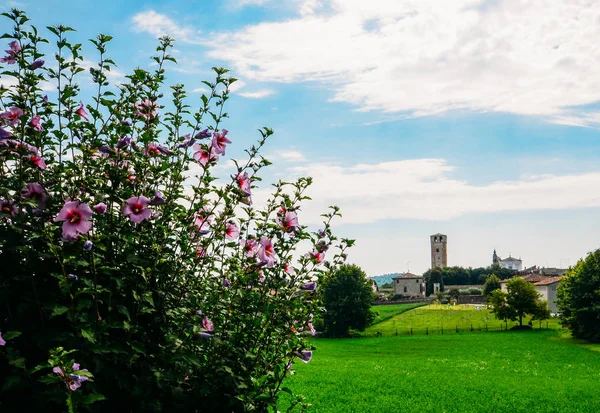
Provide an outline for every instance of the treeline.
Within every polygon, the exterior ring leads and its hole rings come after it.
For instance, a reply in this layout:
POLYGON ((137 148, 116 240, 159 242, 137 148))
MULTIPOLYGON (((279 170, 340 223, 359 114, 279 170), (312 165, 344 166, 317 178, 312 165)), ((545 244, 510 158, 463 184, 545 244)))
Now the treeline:
POLYGON ((439 283, 443 292, 445 285, 483 285, 488 277, 493 274, 502 280, 513 277, 513 271, 500 267, 497 263, 488 267, 470 268, 465 268, 456 266, 452 267, 441 268, 437 267, 426 271, 423 275, 426 281, 427 296, 433 293, 434 283, 439 283))

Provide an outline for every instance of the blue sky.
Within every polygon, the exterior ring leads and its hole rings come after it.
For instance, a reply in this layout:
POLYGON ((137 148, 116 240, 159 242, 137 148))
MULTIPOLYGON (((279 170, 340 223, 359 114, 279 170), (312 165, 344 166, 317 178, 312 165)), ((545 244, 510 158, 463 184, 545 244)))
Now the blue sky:
MULTIPOLYGON (((62 23, 76 28, 75 40, 83 42, 101 32, 115 37, 108 52, 119 66, 115 81, 137 66, 148 68, 158 34, 169 34, 177 39, 175 55, 180 64, 168 68, 168 83, 184 83, 190 91, 203 87, 200 80, 211 79, 211 66, 227 66, 240 81, 229 104, 227 125, 234 143, 227 156, 238 157, 256 137, 255 129, 268 125, 277 132, 265 152, 274 163, 265 177, 266 182, 306 174, 314 177, 313 201, 305 207, 299 219, 316 228, 319 213, 329 204, 339 204, 345 217, 335 225, 339 235, 358 239, 349 259, 363 267, 369 275, 409 270, 420 273, 430 267, 429 235, 440 231, 448 235, 450 265, 477 266, 489 265, 494 247, 502 255, 522 256, 525 265, 567 266, 600 245, 595 231, 600 221, 600 78, 593 70, 600 62, 600 54, 593 40, 600 34, 600 4, 575 1, 520 3, 506 0, 406 0, 394 2, 379 0, 260 0, 103 2, 17 1, 4 6, 24 9, 38 27, 62 23)), ((84 45, 85 61, 94 62, 93 47, 84 45)))

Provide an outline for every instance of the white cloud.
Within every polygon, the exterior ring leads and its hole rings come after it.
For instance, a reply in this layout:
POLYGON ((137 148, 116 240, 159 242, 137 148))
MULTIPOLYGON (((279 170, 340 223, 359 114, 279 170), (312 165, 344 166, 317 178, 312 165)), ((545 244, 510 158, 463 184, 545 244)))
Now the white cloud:
POLYGON ((16 78, 12 77, 1 77, 0 75, 0 87, 5 89, 9 89, 12 87, 16 86, 18 82, 17 82, 16 78))
POLYGON ((9 1, 4 5, 0 5, 0 10, 2 11, 6 10, 7 11, 14 8, 22 10, 26 9, 26 5, 24 3, 16 1, 9 1))
POLYGON ((261 89, 254 92, 249 92, 239 93, 240 96, 246 98, 260 99, 275 94, 275 91, 270 89, 261 89))
POLYGON ((244 87, 246 84, 247 83, 242 80, 238 79, 238 80, 231 84, 229 89, 231 92, 235 92, 244 87))
POLYGON ((318 0, 302 0, 301 4, 300 5, 300 14, 303 15, 310 15, 315 13, 317 9, 321 8, 322 6, 321 2, 318 0))
MULTIPOLYGON (((109 81, 112 83, 120 83, 124 81, 126 74, 116 68, 111 67, 110 71, 103 71, 109 81)), ((84 69, 88 74, 91 67, 98 69, 98 63, 93 61, 88 60, 84 60, 79 62, 79 66, 84 69)))
POLYGON ((204 87, 200 87, 192 90, 192 93, 198 93, 205 94, 210 91, 206 88, 204 87))
POLYGON ((52 79, 52 81, 44 81, 40 82, 38 86, 40 87, 42 91, 51 92, 57 92, 58 90, 58 84, 55 79, 52 79))
POLYGON ((253 6, 261 6, 269 2, 271 0, 233 0, 232 2, 234 6, 238 7, 253 6))
MULTIPOLYGON (((329 164, 314 164, 289 168, 286 174, 288 178, 311 175, 315 181, 306 193, 314 200, 303 206, 304 222, 320 222, 319 214, 326 210, 329 205, 337 205, 341 207, 345 223, 367 223, 386 220, 405 219, 434 220, 448 220, 471 213, 490 213, 506 211, 550 210, 586 207, 600 207, 600 194, 589 189, 600 187, 600 172, 557 176, 553 175, 524 176, 519 180, 494 182, 487 185, 476 185, 449 177, 455 168, 442 159, 416 159, 375 164, 361 164, 347 167, 329 164)), ((257 201, 266 196, 265 190, 256 195, 257 201)))
POLYGON ((133 29, 138 32, 146 32, 158 37, 167 35, 185 43, 200 43, 199 36, 199 31, 189 27, 184 27, 176 23, 174 20, 163 14, 158 13, 151 9, 150 11, 138 13, 132 17, 133 29))
POLYGON ((297 151, 285 151, 277 154, 277 156, 284 159, 284 160, 293 161, 301 161, 305 159, 305 158, 302 153, 301 153, 297 151))
POLYGON ((236 32, 227 32, 211 37, 211 57, 225 60, 247 79, 284 82, 315 81, 327 82, 334 90, 333 100, 352 103, 363 110, 403 113, 415 116, 432 115, 455 109, 503 112, 541 116, 558 123, 587 126, 598 123, 598 114, 589 114, 573 108, 600 100, 600 75, 589 69, 600 65, 600 49, 590 40, 600 36, 600 2, 575 0, 518 2, 510 0, 406 0, 402 1, 376 0, 334 0, 322 1, 297 1, 298 17, 277 22, 266 22, 248 26, 236 32))

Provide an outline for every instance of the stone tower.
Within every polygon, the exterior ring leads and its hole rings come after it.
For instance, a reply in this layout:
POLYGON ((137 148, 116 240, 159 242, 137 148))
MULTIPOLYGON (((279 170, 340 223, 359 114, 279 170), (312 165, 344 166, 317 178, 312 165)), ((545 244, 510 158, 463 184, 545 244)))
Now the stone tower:
POLYGON ((443 234, 438 233, 430 236, 431 248, 431 268, 439 267, 443 268, 447 267, 447 236, 443 234))

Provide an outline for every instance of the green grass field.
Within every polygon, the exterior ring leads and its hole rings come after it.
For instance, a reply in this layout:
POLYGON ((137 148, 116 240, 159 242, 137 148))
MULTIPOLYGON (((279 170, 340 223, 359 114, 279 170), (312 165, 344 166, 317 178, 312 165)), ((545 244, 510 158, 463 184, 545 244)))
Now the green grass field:
MULTIPOLYGON (((566 337, 562 330, 536 330, 531 331, 488 332, 469 334, 429 335, 332 340, 322 339, 313 341, 317 348, 310 363, 295 362, 294 367, 297 373, 283 383, 296 393, 304 395, 312 405, 308 412, 321 413, 370 412, 374 413, 421 412, 570 412, 592 413, 600 412, 600 399, 598 391, 600 376, 600 345, 582 345, 566 337)), ((286 402, 284 397, 279 410, 284 410, 286 402)))
POLYGON ((373 323, 374 324, 382 322, 407 311, 416 308, 421 307, 426 305, 426 303, 411 303, 409 304, 397 304, 383 305, 373 306, 372 309, 378 313, 378 314, 373 323))
MULTIPOLYGON (((487 325, 488 330, 498 330, 502 328, 511 327, 519 323, 510 321, 506 325, 503 320, 498 320, 490 311, 481 306, 465 305, 448 306, 444 305, 429 305, 385 318, 382 322, 373 325, 365 331, 365 335, 370 336, 380 333, 384 336, 396 335, 396 330, 399 335, 409 334, 411 330, 415 334, 424 334, 427 330, 429 334, 441 333, 443 327, 445 334, 460 332, 471 331, 469 330, 485 331, 487 325)), ((542 323, 542 327, 560 328, 558 320, 554 318, 542 323)), ((533 327, 540 327, 539 322, 533 322, 533 327)), ((530 318, 525 318, 524 325, 528 322, 530 318)))

